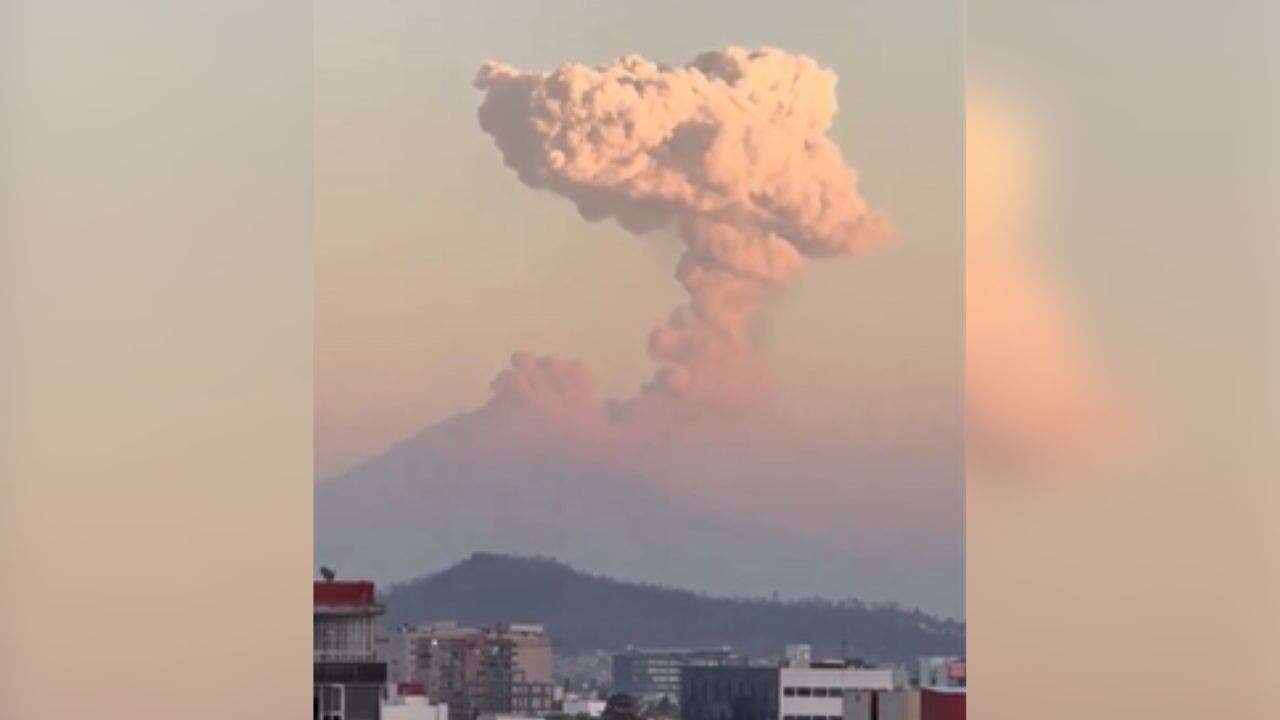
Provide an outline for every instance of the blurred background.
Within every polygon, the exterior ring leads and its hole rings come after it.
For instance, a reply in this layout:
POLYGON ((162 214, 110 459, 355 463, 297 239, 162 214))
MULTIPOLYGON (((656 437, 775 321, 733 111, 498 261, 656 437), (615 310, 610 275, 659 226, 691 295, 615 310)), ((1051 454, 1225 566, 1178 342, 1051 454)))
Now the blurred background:
POLYGON ((1277 326, 1276 120, 1277 14, 1273 3, 1028 3, 969 1, 967 43, 969 457, 967 527, 971 713, 981 719, 1272 717, 1279 707, 1273 689, 1276 670, 1277 326))
POLYGON ((211 5, 166 3, 0 2, 0 472, 0 717, 29 720, 93 717, 171 718, 302 717, 310 690, 311 462, 311 3, 233 1, 211 5))

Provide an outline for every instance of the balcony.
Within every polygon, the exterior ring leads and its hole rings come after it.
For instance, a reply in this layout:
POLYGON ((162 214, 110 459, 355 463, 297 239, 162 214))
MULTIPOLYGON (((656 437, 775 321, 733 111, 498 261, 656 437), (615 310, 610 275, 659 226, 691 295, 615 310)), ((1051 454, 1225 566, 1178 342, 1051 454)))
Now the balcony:
POLYGON ((318 656, 314 664, 314 684, 384 684, 387 679, 387 664, 380 662, 364 662, 358 661, 344 662, 340 661, 330 662, 322 662, 318 656))
POLYGON ((313 649, 313 663, 362 663, 375 662, 378 654, 374 650, 342 648, 340 649, 313 649))

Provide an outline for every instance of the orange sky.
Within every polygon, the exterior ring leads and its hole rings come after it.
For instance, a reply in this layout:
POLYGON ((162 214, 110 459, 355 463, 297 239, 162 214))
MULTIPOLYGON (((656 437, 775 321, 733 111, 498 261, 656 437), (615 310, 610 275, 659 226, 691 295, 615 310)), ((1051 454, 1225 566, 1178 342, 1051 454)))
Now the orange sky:
POLYGON ((660 2, 642 12, 619 8, 595 15, 503 14, 478 6, 437 25, 424 9, 328 6, 317 19, 316 235, 317 331, 317 475, 327 476, 436 421, 485 402, 489 383, 517 348, 582 360, 605 396, 629 396, 654 373, 645 337, 685 296, 672 274, 681 244, 668 231, 637 239, 611 223, 584 223, 569 202, 520 186, 478 126, 474 110, 480 99, 470 82, 481 62, 497 57, 522 67, 551 68, 564 61, 603 62, 630 51, 677 64, 723 44, 769 43, 809 53, 839 73, 838 112, 830 134, 858 173, 867 199, 892 219, 902 235, 898 246, 855 260, 816 264, 791 286, 768 301, 752 331, 783 402, 804 414, 840 422, 908 430, 930 422, 940 411, 955 414, 962 370, 962 151, 958 13, 921 26, 915 14, 889 3, 862 9, 835 2, 813 6, 810 22, 795 24, 774 9, 700 18, 707 10, 660 2))

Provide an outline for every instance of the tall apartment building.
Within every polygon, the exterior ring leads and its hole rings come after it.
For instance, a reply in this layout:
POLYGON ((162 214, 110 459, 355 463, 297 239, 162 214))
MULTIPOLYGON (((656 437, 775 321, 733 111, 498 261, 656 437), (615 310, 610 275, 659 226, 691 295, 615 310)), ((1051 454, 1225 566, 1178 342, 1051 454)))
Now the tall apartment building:
POLYGON ((485 712, 533 715, 552 709, 554 686, 552 680, 553 655, 550 639, 541 625, 516 624, 500 624, 486 631, 486 650, 481 667, 482 689, 477 701, 485 712))
POLYGON ((407 624, 396 628, 389 634, 384 647, 389 679, 394 683, 421 683, 421 677, 418 667, 418 642, 431 626, 418 626, 407 624))
POLYGON ((414 634, 412 649, 414 678, 423 685, 429 698, 448 705, 450 716, 455 720, 472 720, 478 714, 473 706, 472 695, 479 682, 484 635, 480 630, 458 626, 452 623, 439 623, 418 628, 414 634))
POLYGON ((375 645, 376 623, 384 609, 376 602, 374 583, 362 581, 352 582, 326 580, 315 582, 313 592, 313 665, 314 669, 313 720, 380 720, 383 688, 387 678, 386 664, 378 660, 375 645))
POLYGON ((482 714, 517 714, 530 715, 550 710, 553 698, 551 642, 544 629, 536 625, 498 625, 489 629, 460 627, 452 623, 437 623, 408 631, 412 659, 406 663, 433 701, 447 703, 451 717, 457 720, 472 720, 482 714))
POLYGON ((682 695, 681 684, 681 671, 686 668, 734 666, 746 664, 744 658, 728 648, 696 649, 686 648, 666 648, 638 649, 633 647, 612 657, 611 690, 650 700, 656 700, 664 697, 677 703, 682 695))

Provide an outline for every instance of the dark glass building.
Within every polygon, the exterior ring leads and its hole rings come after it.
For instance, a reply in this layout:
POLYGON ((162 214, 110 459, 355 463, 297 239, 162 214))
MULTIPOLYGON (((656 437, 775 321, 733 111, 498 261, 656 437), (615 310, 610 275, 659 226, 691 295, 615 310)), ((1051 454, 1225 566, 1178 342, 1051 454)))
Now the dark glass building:
POLYGON ((681 720, 777 720, 779 713, 779 669, 775 667, 738 666, 686 667, 682 670, 680 700, 681 720))
POLYGON ((678 703, 681 691, 681 670, 687 667, 713 667, 744 664, 743 659, 728 648, 699 649, 679 648, 647 649, 628 648, 625 652, 616 654, 612 658, 612 691, 625 693, 634 697, 652 700, 664 697, 678 703))

